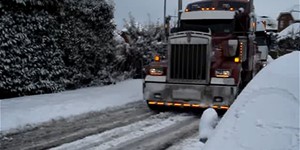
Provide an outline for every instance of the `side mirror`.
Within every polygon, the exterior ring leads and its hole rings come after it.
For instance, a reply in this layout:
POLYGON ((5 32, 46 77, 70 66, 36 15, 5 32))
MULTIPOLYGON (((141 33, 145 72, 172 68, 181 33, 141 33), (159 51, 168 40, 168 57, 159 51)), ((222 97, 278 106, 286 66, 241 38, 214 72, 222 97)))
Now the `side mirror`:
POLYGON ((178 28, 176 27, 172 28, 171 27, 170 33, 173 33, 178 32, 178 28))

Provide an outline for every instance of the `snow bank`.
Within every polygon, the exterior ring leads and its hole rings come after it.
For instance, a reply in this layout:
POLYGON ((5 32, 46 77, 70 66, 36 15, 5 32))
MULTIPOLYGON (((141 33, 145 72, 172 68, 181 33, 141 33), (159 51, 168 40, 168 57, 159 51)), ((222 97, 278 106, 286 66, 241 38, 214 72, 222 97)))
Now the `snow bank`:
POLYGON ((269 55, 268 54, 267 63, 268 64, 269 64, 275 60, 269 55))
POLYGON ((98 111, 110 107, 123 105, 129 102, 135 101, 142 100, 142 80, 128 80, 116 84, 102 87, 93 87, 58 93, 52 94, 39 95, 15 98, 9 99, 0 100, 1 108, 0 131, 10 130, 9 129, 22 127, 28 124, 34 124, 43 122, 63 117, 67 117, 93 111, 98 111))
POLYGON ((300 52, 293 52, 277 59, 263 69, 248 85, 240 95, 221 120, 218 125, 213 134, 204 147, 204 150, 215 150, 219 149, 226 150, 257 150, 261 149, 266 150, 299 150, 299 131, 299 106, 299 64, 300 52))
POLYGON ((289 37, 295 39, 296 37, 300 37, 300 23, 296 23, 292 24, 283 30, 278 34, 277 41, 279 41, 285 39, 289 37))

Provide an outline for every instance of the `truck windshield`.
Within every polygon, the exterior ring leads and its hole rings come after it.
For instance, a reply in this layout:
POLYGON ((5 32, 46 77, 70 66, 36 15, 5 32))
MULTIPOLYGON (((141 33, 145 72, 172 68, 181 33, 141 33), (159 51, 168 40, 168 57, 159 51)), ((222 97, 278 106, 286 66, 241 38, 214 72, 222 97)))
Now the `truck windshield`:
POLYGON ((212 6, 212 2, 197 2, 187 5, 187 7, 185 7, 191 11, 198 11, 202 9, 200 8, 211 8, 212 6))
POLYGON ((187 5, 186 9, 188 9, 190 11, 200 11, 202 7, 203 8, 211 8, 213 7, 217 9, 215 10, 223 10, 227 8, 227 9, 232 8, 234 8, 234 10, 241 8, 247 9, 248 3, 246 2, 229 1, 222 0, 224 1, 219 1, 218 3, 214 3, 211 1, 207 1, 195 2, 187 5))
POLYGON ((234 21, 232 20, 182 20, 180 30, 183 31, 190 30, 207 32, 209 28, 214 34, 219 33, 232 33, 234 29, 234 21))
POLYGON ((247 7, 247 3, 243 2, 237 2, 223 1, 219 1, 217 9, 221 10, 222 9, 227 5, 228 7, 233 8, 236 10, 240 8, 242 8, 246 9, 247 7))

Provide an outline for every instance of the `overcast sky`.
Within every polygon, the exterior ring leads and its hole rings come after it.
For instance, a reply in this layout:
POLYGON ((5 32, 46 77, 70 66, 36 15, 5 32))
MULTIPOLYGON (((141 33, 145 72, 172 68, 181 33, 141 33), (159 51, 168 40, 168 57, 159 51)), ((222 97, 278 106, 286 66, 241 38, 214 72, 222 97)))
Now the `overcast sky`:
MULTIPOLYGON (((163 8, 164 0, 114 0, 115 6, 115 20, 118 29, 121 29, 123 25, 123 19, 128 18, 128 14, 130 11, 138 22, 143 23, 148 22, 149 18, 148 16, 150 15, 150 20, 154 22, 158 20, 162 22, 163 20, 163 8)), ((280 12, 289 10, 296 6, 296 9, 300 10, 299 6, 300 0, 254 0, 255 10, 258 15, 264 15, 269 16, 276 19, 280 12)), ((176 15, 176 13, 178 2, 177 0, 167 0, 167 15, 176 15)), ((183 9, 187 3, 199 0, 183 0, 183 9)))

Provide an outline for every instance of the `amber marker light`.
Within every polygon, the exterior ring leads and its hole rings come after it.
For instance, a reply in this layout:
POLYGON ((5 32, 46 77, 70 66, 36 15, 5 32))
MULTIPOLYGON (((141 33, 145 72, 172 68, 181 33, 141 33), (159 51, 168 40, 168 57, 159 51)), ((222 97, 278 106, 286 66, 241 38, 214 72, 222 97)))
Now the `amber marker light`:
POLYGON ((235 63, 239 63, 240 62, 240 58, 239 57, 235 57, 234 60, 235 63))
POLYGON ((200 105, 198 104, 192 104, 192 107, 200 107, 200 105))
POLYGON ((227 109, 226 110, 230 108, 227 106, 222 106, 219 108, 223 109, 227 109))
POLYGON ((190 104, 183 104, 184 107, 190 107, 192 105, 190 104))
POLYGON ((211 107, 217 109, 219 107, 215 105, 211 107))
POLYGON ((157 105, 164 105, 164 102, 157 102, 157 105))
POLYGON ((167 102, 166 105, 168 106, 172 106, 174 104, 170 102, 167 102))
POLYGON ((160 57, 161 56, 157 55, 154 57, 154 61, 159 62, 160 61, 160 57))
POLYGON ((174 106, 182 106, 182 104, 180 103, 174 103, 174 106))
POLYGON ((149 101, 148 104, 153 105, 155 105, 157 103, 153 101, 149 101))

